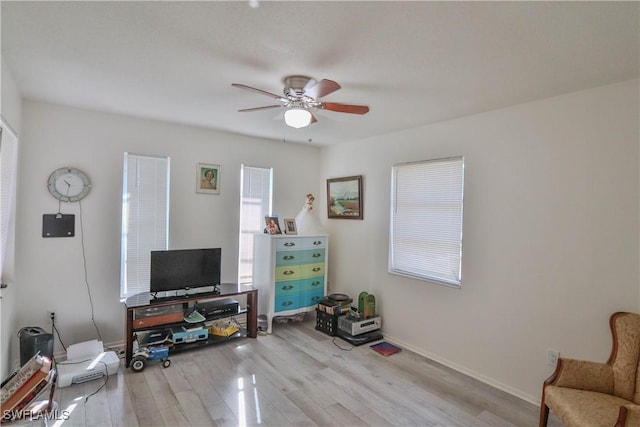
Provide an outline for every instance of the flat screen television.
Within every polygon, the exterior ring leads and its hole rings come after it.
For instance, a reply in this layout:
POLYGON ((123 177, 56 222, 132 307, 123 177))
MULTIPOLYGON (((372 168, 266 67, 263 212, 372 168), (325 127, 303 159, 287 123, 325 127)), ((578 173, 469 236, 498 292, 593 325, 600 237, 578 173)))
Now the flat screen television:
POLYGON ((214 288, 220 284, 221 278, 221 248, 207 248, 205 249, 190 249, 155 251, 151 251, 150 272, 150 292, 154 293, 168 291, 185 290, 196 288, 213 286, 214 288))

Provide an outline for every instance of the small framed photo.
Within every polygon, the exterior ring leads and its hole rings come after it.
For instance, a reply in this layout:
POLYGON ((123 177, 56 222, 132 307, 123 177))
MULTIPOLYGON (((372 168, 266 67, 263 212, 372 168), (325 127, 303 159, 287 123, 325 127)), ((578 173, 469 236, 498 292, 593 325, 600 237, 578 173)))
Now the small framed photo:
POLYGON ((363 205, 362 182, 362 175, 340 178, 327 179, 327 200, 328 218, 335 219, 335 218, 346 219, 363 219, 363 205))
POLYGON ((221 170, 219 165, 201 163, 197 163, 196 176, 196 193, 215 194, 220 194, 220 172, 221 170))
POLYGON ((298 234, 297 233, 297 229, 295 219, 284 219, 284 230, 285 234, 294 235, 298 234))
POLYGON ((278 219, 278 216, 265 216, 265 233, 274 235, 277 234, 282 234, 278 219))

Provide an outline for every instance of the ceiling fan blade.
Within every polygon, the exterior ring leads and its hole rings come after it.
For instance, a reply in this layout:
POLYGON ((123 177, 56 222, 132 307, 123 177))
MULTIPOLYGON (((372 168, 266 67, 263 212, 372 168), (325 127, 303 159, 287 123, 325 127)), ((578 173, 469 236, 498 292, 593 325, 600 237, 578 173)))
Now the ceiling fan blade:
POLYGON ((234 87, 236 87, 244 89, 265 95, 281 101, 282 102, 287 102, 287 99, 279 95, 274 94, 266 91, 248 86, 243 84, 234 83, 230 84, 234 87))
MULTIPOLYGON (((305 95, 317 100, 319 98, 327 95, 336 91, 342 87, 336 82, 328 79, 324 79, 309 87, 305 86, 304 91, 305 95)), ((308 82, 312 83, 313 81, 308 82)))
POLYGON ((356 105, 345 104, 328 102, 323 102, 321 108, 327 110, 334 111, 338 112, 356 114, 365 114, 370 111, 368 106, 356 105))
POLYGON ((310 124, 312 124, 316 122, 317 122, 317 120, 315 116, 315 114, 314 116, 311 112, 311 119, 310 124))
POLYGON ((280 108, 284 106, 285 105, 272 105, 268 106, 258 107, 250 108, 237 110, 240 112, 249 112, 258 111, 276 108, 280 108))

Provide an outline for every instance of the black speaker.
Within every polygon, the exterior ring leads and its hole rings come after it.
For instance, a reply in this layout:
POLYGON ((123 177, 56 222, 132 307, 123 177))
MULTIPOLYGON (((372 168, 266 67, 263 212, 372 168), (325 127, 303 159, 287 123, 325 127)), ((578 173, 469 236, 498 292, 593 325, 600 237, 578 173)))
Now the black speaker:
POLYGON ((52 334, 39 327, 25 327, 20 330, 18 334, 20 341, 20 364, 22 366, 31 359, 34 355, 38 353, 51 359, 53 358, 53 353, 54 339, 52 334))

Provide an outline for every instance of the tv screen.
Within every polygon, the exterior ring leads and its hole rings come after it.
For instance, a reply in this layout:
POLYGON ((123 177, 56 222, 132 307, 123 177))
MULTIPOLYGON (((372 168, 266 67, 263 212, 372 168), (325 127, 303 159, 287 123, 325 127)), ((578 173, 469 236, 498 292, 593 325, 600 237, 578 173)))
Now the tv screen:
POLYGON ((207 249, 192 249, 157 251, 151 251, 150 274, 150 289, 151 293, 219 285, 221 278, 221 248, 209 248, 207 249))

